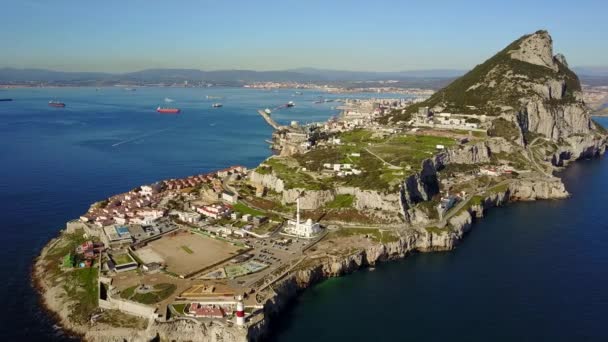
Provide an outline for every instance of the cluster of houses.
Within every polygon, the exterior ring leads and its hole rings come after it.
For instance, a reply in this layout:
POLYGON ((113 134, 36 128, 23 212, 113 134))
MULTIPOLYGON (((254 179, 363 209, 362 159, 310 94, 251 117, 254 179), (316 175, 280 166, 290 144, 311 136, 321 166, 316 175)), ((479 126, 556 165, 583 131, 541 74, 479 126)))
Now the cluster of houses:
POLYGON ((215 204, 207 205, 196 208, 197 212, 207 217, 215 219, 220 219, 228 216, 232 213, 232 208, 224 204, 219 204, 215 204))
POLYGON ((158 204, 162 199, 162 194, 156 190, 153 190, 152 186, 145 186, 146 191, 138 191, 134 190, 129 192, 113 196, 101 203, 91 207, 88 212, 80 217, 81 222, 94 224, 100 228, 114 224, 149 224, 164 215, 164 210, 151 208, 158 204))
POLYGON ((195 187, 201 184, 211 184, 214 188, 218 186, 221 188, 221 179, 229 177, 233 177, 237 179, 244 176, 247 172, 247 168, 243 166, 231 166, 231 167, 207 174, 201 174, 179 179, 174 179, 164 180, 162 183, 167 190, 179 190, 187 188, 195 187))
POLYGON ((455 129, 465 129, 469 130, 474 129, 479 129, 480 123, 486 121, 486 115, 480 115, 456 114, 442 112, 438 113, 434 113, 427 107, 420 107, 417 112, 409 122, 409 124, 413 126, 430 127, 435 127, 455 129))
POLYGON ((362 173, 362 171, 358 169, 354 168, 352 164, 337 164, 325 163, 324 165, 323 163, 323 168, 328 171, 334 172, 338 177, 343 177, 351 175, 358 175, 362 173))
MULTIPOLYGON (((166 214, 164 210, 156 208, 163 198, 173 192, 203 184, 211 184, 214 190, 218 193, 218 197, 230 203, 236 203, 238 196, 234 193, 223 189, 222 179, 233 177, 238 179, 246 174, 247 168, 240 166, 233 166, 213 173, 197 175, 179 179, 171 179, 149 185, 144 185, 137 189, 113 196, 97 205, 92 206, 87 213, 80 217, 80 221, 102 227, 117 224, 121 225, 132 224, 149 225, 166 214)), ((194 218, 188 218, 187 223, 194 218)))

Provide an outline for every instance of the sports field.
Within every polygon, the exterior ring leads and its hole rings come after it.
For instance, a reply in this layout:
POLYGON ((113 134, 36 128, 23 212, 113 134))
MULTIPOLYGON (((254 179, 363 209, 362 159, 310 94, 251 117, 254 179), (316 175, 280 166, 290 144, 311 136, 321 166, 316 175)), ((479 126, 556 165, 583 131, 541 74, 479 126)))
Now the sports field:
POLYGON ((238 254, 239 248, 229 243, 195 234, 188 232, 181 232, 175 235, 167 235, 158 240, 151 242, 145 247, 138 250, 137 253, 144 262, 148 259, 162 259, 166 266, 167 271, 175 274, 184 276, 207 267, 238 254))

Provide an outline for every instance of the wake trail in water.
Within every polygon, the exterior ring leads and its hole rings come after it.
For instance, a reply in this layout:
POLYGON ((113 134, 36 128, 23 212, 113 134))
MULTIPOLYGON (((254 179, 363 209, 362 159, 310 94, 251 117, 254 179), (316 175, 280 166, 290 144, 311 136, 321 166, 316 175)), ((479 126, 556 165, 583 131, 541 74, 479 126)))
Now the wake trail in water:
POLYGON ((171 128, 166 128, 168 129, 164 129, 151 132, 141 135, 125 140, 119 142, 111 145, 113 146, 111 147, 116 147, 126 143, 132 142, 143 138, 153 136, 166 131, 171 130, 171 128))

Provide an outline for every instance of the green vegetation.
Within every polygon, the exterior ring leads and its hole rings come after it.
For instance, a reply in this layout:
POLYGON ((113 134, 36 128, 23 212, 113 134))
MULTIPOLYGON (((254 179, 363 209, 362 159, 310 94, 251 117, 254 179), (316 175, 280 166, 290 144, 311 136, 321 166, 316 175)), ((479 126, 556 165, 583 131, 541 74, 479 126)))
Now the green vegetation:
POLYGON ((139 285, 133 286, 121 291, 120 297, 131 300, 144 304, 154 304, 162 301, 169 297, 176 289, 176 285, 167 283, 153 285, 153 289, 149 292, 143 293, 138 293, 136 289, 140 286, 139 285))
POLYGON ((130 287, 120 292, 120 297, 124 299, 128 299, 132 297, 135 292, 135 290, 137 286, 132 286, 134 287, 130 287))
POLYGON ((493 187, 487 190, 489 191, 486 192, 493 193, 502 193, 506 192, 509 188, 509 184, 507 183, 499 185, 493 187))
POLYGON ((350 175, 343 178, 327 178, 322 181, 340 182, 347 186, 357 187, 363 189, 384 191, 393 189, 406 177, 421 169, 421 162, 437 153, 436 145, 443 145, 447 147, 454 145, 456 141, 450 138, 433 136, 415 135, 395 135, 387 137, 367 130, 358 129, 340 134, 342 145, 316 149, 304 154, 295 157, 299 164, 313 171, 320 171, 324 169, 323 164, 346 163, 361 171, 360 175, 350 175), (350 157, 353 152, 359 153, 361 157, 350 157))
POLYGON ((496 164, 501 161, 505 161, 515 168, 519 170, 523 170, 530 169, 531 167, 530 163, 522 154, 518 153, 513 153, 509 154, 507 153, 501 152, 492 154, 491 159, 492 163, 496 164))
POLYGON ((90 316, 96 309, 98 305, 98 268, 80 268, 65 273, 63 281, 63 287, 70 299, 74 301, 70 315, 70 319, 82 323, 87 322, 90 316))
MULTIPOLYGON (((81 229, 73 233, 66 233, 62 234, 58 241, 45 255, 44 260, 46 263, 46 272, 50 277, 52 279, 56 278, 62 274, 61 267, 66 260, 65 257, 69 254, 70 256, 77 246, 88 240, 83 237, 84 231, 81 229)), ((73 265, 74 259, 70 260, 72 267, 73 265)))
POLYGON ((259 174, 264 175, 271 174, 272 170, 272 168, 265 166, 259 166, 259 167, 255 169, 255 172, 259 174))
POLYGON ((279 223, 272 222, 269 222, 262 224, 253 228, 252 231, 257 234, 264 234, 272 231, 278 227, 279 223))
POLYGON ((488 131, 488 136, 498 137, 502 137, 508 140, 513 140, 519 136, 520 132, 519 127, 514 123, 508 121, 502 118, 497 118, 492 123, 492 127, 488 131))
POLYGON ((439 219, 439 214, 437 208, 438 204, 440 203, 436 200, 432 200, 428 201, 424 201, 417 204, 417 207, 424 211, 431 220, 434 220, 439 219))
POLYGON ((398 241, 400 238, 390 231, 383 230, 371 228, 342 228, 338 230, 330 233, 330 236, 335 237, 346 237, 362 235, 381 243, 386 243, 398 241))
POLYGON ((121 328, 129 328, 141 330, 145 329, 146 327, 147 320, 142 318, 123 313, 118 310, 105 310, 102 315, 98 320, 98 322, 110 325, 111 326, 121 328))
POLYGON ((330 188, 328 184, 317 180, 305 172, 301 171, 296 161, 291 158, 283 157, 275 157, 267 160, 265 164, 269 166, 275 174, 278 177, 283 180, 285 187, 288 189, 298 188, 310 190, 326 190, 330 188), (287 166, 291 164, 293 166, 287 166))
POLYGON ((173 304, 172 306, 176 313, 183 315, 184 313, 185 308, 187 304, 173 304))
POLYGON ((445 174, 449 175, 457 173, 463 173, 474 172, 479 170, 478 166, 474 164, 463 164, 452 163, 448 164, 438 172, 442 173, 440 174, 445 174))
POLYGON ((333 201, 330 202, 326 204, 326 208, 331 209, 337 209, 348 208, 352 207, 353 204, 355 199, 353 195, 345 194, 341 195, 336 195, 333 201))
POLYGON ((264 212, 251 208, 242 202, 238 202, 233 206, 233 210, 237 212, 239 212, 243 214, 249 214, 253 216, 263 216, 264 212))
POLYGON ((434 226, 428 226, 430 227, 425 227, 425 230, 430 234, 440 235, 447 232, 449 230, 446 228, 441 228, 434 226))
POLYGON ((533 132, 528 131, 523 134, 524 136, 524 138, 527 144, 531 143, 534 139, 542 137, 544 135, 533 132))
POLYGON ((127 253, 123 253, 125 254, 115 254, 111 256, 112 260, 118 265, 128 264, 129 263, 134 262, 133 258, 127 253))
POLYGON ((469 201, 469 206, 477 206, 482 204, 485 198, 484 197, 479 195, 474 195, 469 201))

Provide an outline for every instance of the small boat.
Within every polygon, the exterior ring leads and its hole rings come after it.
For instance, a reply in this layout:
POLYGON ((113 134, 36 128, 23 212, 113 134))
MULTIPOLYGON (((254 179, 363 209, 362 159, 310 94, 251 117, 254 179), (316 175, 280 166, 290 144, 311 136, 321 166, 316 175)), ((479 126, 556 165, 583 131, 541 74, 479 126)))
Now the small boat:
POLYGON ((221 103, 215 103, 211 105, 213 106, 211 107, 215 108, 219 108, 223 106, 221 103))
POLYGON ((294 107, 295 105, 296 104, 292 101, 289 101, 286 105, 286 107, 294 107))
POLYGON ((300 91, 296 91, 295 94, 296 95, 302 95, 304 94, 300 91))
POLYGON ((167 97, 163 100, 168 103, 174 102, 174 100, 170 98, 167 97))
POLYGON ((267 114, 270 115, 271 114, 271 110, 268 108, 267 108, 263 111, 267 114))
POLYGON ((136 89, 134 88, 130 88, 128 87, 123 89, 126 91, 136 91, 136 89))
POLYGON ((212 96, 208 95, 207 94, 206 99, 222 99, 222 97, 220 96, 212 96))
POLYGON ((66 106, 65 103, 59 102, 60 101, 51 100, 53 101, 49 101, 48 104, 49 106, 58 108, 62 108, 66 106))
POLYGON ((158 113, 167 114, 178 114, 182 111, 180 109, 176 108, 163 108, 159 106, 156 110, 158 113))
POLYGON ((13 101, 13 99, 11 98, 0 98, 0 102, 4 102, 13 101))

